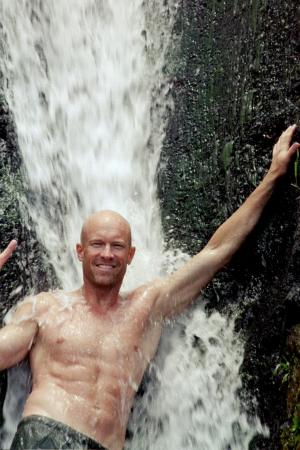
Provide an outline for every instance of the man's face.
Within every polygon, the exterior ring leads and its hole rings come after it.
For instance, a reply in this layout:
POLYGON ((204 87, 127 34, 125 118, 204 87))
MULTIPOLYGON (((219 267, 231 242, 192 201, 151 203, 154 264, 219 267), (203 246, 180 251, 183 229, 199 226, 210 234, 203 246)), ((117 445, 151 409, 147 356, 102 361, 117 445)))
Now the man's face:
POLYGON ((82 262, 83 268, 84 279, 97 287, 104 286, 108 286, 113 287, 121 284, 127 268, 127 265, 131 263, 135 250, 131 245, 130 231, 127 225, 115 217, 108 216, 93 220, 86 224, 82 238, 82 242, 76 247, 79 260, 82 262))

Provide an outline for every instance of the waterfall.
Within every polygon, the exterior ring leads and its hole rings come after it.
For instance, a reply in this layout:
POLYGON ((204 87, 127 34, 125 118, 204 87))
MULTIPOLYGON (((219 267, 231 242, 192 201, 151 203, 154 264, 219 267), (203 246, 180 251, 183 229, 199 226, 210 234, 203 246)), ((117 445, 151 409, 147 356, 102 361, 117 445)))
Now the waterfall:
MULTIPOLYGON (((185 257, 179 253, 165 252, 156 192, 155 178, 169 109, 172 105, 169 93, 170 88, 163 69, 172 40, 172 27, 176 13, 176 1, 143 0, 47 0, 2 0, 1 11, 4 45, 4 56, 1 62, 6 83, 6 97, 14 117, 18 139, 24 162, 24 174, 28 184, 27 209, 36 227, 37 235, 45 247, 63 289, 73 289, 81 284, 81 267, 76 259, 74 250, 83 220, 89 213, 105 208, 117 210, 132 223, 134 244, 137 248, 137 254, 126 278, 126 290, 173 269, 185 257)), ((126 441, 126 448, 145 450, 173 449, 245 450, 256 433, 265 431, 256 417, 248 417, 236 394, 241 385, 239 368, 243 358, 243 344, 233 329, 233 323, 216 313, 209 317, 199 305, 167 328, 156 359, 151 364, 147 375, 148 381, 144 395, 137 398, 129 427, 131 437, 126 441)))

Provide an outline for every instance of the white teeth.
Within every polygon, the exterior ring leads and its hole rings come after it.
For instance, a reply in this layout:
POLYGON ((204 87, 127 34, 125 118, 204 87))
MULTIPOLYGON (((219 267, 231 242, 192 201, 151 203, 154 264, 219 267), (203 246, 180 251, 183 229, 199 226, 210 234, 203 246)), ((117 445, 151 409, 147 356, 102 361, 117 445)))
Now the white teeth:
POLYGON ((96 264, 96 267, 108 268, 106 267, 110 268, 114 268, 115 266, 114 265, 106 264, 96 264))

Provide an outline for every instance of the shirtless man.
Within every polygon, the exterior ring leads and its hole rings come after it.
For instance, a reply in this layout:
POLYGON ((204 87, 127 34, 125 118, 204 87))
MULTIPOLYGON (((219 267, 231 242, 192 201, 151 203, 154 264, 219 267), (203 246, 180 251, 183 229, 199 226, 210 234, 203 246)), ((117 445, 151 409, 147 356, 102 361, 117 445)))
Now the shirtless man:
MULTIPOLYGON (((256 224, 277 182, 286 171, 290 161, 300 144, 290 145, 296 125, 287 128, 274 147, 271 167, 262 182, 239 209, 218 229, 204 248, 172 275, 139 287, 127 295, 122 297, 120 290, 127 266, 133 260, 135 249, 131 243, 131 233, 129 224, 123 217, 113 211, 102 211, 89 216, 83 225, 80 242, 76 249, 83 268, 83 285, 81 289, 68 293, 47 292, 25 300, 17 306, 10 322, 0 331, 0 369, 8 368, 20 362, 29 352, 33 384, 12 446, 14 450, 29 448, 92 448, 118 450, 123 448, 128 418, 135 394, 149 362, 156 352, 165 318, 178 314, 190 304, 218 271, 229 261, 256 224)), ((0 256, 0 268, 17 246, 13 240, 0 256)))

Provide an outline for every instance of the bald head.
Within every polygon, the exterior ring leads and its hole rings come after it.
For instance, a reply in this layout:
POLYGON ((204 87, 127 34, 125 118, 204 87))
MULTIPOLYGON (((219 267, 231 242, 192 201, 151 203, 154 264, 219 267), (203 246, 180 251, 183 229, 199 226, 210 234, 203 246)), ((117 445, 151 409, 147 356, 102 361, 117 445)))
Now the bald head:
POLYGON ((132 239, 131 236, 131 228, 129 223, 123 216, 116 212, 111 210, 103 210, 89 215, 83 224, 81 231, 81 244, 85 245, 84 244, 91 232, 99 227, 103 226, 110 227, 113 229, 118 229, 122 234, 127 241, 130 248, 132 239))

